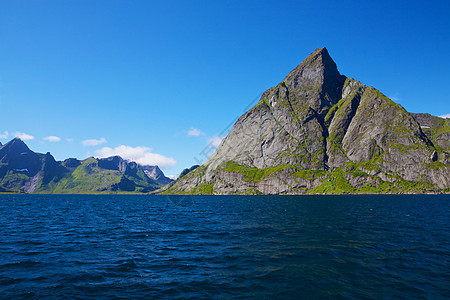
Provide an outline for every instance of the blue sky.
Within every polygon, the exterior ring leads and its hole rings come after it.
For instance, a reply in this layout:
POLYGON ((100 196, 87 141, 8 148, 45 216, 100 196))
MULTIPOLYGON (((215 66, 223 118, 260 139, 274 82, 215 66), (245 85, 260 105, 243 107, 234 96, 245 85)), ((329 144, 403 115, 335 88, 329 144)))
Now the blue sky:
POLYGON ((167 174, 175 175, 185 168, 204 160, 207 145, 218 141, 230 129, 229 125, 251 105, 259 94, 278 83, 310 53, 318 47, 325 46, 343 74, 375 87, 412 112, 426 112, 438 116, 450 113, 450 97, 448 91, 450 79, 450 17, 450 1, 435 1, 431 4, 421 1, 130 1, 26 1, 0 1, 0 141, 4 143, 20 135, 35 152, 50 152, 59 160, 69 157, 85 158, 119 153, 139 162, 158 162, 167 174))

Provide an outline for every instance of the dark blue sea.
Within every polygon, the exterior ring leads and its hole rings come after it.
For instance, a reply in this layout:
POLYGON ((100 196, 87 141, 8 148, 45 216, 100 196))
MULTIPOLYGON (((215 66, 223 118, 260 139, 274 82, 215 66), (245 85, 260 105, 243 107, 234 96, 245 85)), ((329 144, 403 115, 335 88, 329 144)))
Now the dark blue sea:
POLYGON ((450 195, 328 196, 171 196, 29 195, 0 195, 0 299, 103 299, 170 298, 313 299, 450 299, 450 195))

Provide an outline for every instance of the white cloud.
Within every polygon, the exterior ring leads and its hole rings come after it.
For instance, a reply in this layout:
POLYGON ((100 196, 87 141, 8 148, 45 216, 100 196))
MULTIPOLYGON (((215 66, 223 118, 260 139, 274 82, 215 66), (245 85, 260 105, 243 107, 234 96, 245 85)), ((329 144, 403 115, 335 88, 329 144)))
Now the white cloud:
POLYGON ((0 139, 7 139, 9 135, 8 131, 4 131, 4 133, 2 134, 0 134, 0 139))
POLYGON ((61 141, 61 138, 56 136, 48 136, 43 139, 45 141, 53 142, 57 142, 61 141))
POLYGON ((399 93, 398 92, 394 93, 393 95, 391 95, 387 97, 395 102, 400 102, 401 100, 400 96, 399 98, 399 93))
POLYGON ((82 145, 86 147, 87 146, 97 146, 105 143, 108 141, 104 138, 99 138, 101 139, 90 139, 84 140, 82 141, 82 145))
POLYGON ((215 137, 208 138, 207 141, 208 145, 214 147, 216 147, 217 148, 221 142, 223 138, 224 137, 218 136, 213 136, 215 137))
POLYGON ((450 113, 448 114, 447 114, 439 116, 441 118, 449 118, 450 120, 450 113))
POLYGON ((72 142, 75 140, 71 138, 67 138, 66 141, 68 142, 72 142))
POLYGON ((388 98, 395 102, 399 102, 401 99, 397 97, 393 96, 392 96, 388 97, 388 98))
POLYGON ((174 166, 177 162, 172 158, 166 157, 160 154, 154 153, 151 152, 151 148, 145 147, 134 147, 123 145, 121 145, 115 148, 105 147, 96 151, 97 157, 108 157, 117 155, 127 160, 133 161, 141 165, 156 165, 163 169, 169 167, 174 166))
POLYGON ((203 132, 196 128, 192 127, 191 127, 189 131, 188 132, 188 136, 199 136, 204 134, 203 132))
POLYGON ((33 140, 34 138, 34 136, 29 135, 25 133, 17 132, 14 135, 15 137, 25 141, 26 140, 33 140))

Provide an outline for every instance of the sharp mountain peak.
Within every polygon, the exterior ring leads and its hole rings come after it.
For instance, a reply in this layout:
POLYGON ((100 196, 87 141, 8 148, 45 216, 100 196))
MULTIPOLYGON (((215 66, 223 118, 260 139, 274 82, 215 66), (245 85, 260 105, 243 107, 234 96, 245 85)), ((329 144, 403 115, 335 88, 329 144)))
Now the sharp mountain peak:
POLYGON ((30 150, 24 141, 23 141, 19 138, 15 137, 17 138, 15 138, 4 145, 2 147, 3 149, 12 148, 17 150, 18 151, 30 151, 30 150))
POLYGON ((309 55, 295 68, 288 74, 287 78, 293 75, 293 73, 298 73, 305 69, 313 69, 322 70, 329 69, 329 71, 333 71, 335 73, 339 73, 337 69, 337 65, 331 57, 328 51, 325 47, 321 47, 323 48, 318 48, 309 55))

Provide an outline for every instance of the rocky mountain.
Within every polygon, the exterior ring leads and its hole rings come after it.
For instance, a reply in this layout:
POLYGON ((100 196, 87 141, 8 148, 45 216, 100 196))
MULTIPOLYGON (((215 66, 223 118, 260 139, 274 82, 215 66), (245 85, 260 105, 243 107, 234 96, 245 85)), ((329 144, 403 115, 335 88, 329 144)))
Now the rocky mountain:
POLYGON ((60 179, 65 175, 66 171, 61 165, 54 160, 50 153, 44 154, 39 154, 30 150, 22 140, 17 138, 0 147, 0 186, 8 190, 13 190, 27 192, 33 192, 36 190, 44 189, 51 183, 60 179))
POLYGON ((62 162, 57 162, 50 153, 41 154, 31 151, 23 141, 17 138, 0 147, 0 192, 54 193, 116 193, 121 192, 146 193, 157 189, 171 181, 162 172, 157 166, 141 166, 133 162, 128 162, 118 156, 106 158, 89 158, 81 161, 74 158, 69 158, 62 162), (148 176, 148 172, 155 172, 148 176))
POLYGON ((335 63, 325 48, 318 48, 293 70, 276 86, 266 91, 255 106, 239 118, 231 130, 205 164, 179 179, 174 183, 162 189, 162 193, 217 194, 285 194, 324 193, 392 193, 449 192, 450 182, 450 147, 449 143, 450 125, 448 120, 423 114, 411 114, 376 89, 340 74, 335 63))

